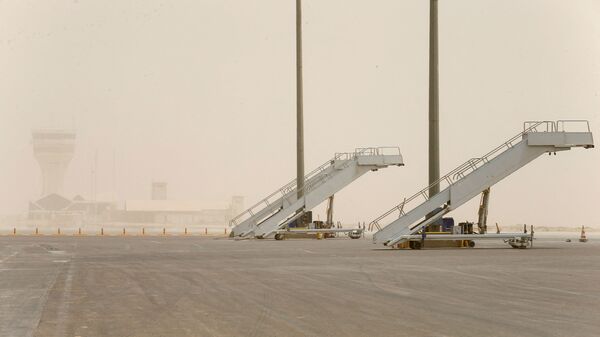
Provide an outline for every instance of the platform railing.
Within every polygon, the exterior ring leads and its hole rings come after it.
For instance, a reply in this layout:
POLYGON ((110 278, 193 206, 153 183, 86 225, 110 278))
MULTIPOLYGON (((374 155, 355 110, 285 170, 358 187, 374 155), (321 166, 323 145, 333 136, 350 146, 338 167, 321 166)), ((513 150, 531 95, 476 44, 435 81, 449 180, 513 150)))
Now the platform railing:
POLYGON ((584 132, 588 133, 591 132, 590 126, 588 120, 559 120, 557 121, 528 121, 524 122, 524 132, 584 132), (530 129, 531 126, 535 126, 534 128, 530 129))
POLYGON ((557 132, 585 132, 590 133, 591 131, 589 121, 585 120, 560 120, 556 122, 556 128, 557 132))

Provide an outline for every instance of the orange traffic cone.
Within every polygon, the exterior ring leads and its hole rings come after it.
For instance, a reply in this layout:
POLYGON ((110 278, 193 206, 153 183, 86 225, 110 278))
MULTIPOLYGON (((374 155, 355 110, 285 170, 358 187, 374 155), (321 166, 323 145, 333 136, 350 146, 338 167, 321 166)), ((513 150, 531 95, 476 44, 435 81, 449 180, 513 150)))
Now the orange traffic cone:
POLYGON ((579 239, 579 242, 587 242, 587 238, 585 233, 584 226, 582 226, 581 235, 579 239))

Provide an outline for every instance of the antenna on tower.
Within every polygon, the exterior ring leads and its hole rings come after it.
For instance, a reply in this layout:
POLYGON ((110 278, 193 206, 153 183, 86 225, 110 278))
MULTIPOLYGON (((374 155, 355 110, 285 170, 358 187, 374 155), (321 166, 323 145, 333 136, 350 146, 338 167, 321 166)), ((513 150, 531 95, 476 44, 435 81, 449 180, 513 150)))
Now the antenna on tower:
POLYGON ((117 194, 116 189, 117 183, 116 160, 116 150, 117 149, 113 148, 113 192, 112 194, 113 198, 113 202, 116 202, 117 198, 117 194))
POLYGON ((98 172, 97 174, 98 166, 98 151, 99 150, 95 149, 93 163, 92 162, 91 179, 91 198, 93 202, 97 201, 97 178, 98 172))

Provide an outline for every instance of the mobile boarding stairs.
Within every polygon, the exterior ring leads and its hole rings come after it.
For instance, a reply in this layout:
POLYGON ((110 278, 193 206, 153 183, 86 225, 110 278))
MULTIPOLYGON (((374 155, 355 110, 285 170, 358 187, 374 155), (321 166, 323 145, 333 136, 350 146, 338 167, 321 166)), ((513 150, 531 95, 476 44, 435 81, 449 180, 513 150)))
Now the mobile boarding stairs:
POLYGON ((232 236, 237 237, 249 237, 266 238, 277 233, 280 229, 301 216, 307 211, 317 206, 346 186, 366 173, 390 166, 404 166, 403 159, 398 147, 379 147, 377 148, 360 148, 350 153, 338 153, 332 158, 305 176, 304 186, 300 191, 301 196, 299 199, 296 178, 231 220, 232 236))
MULTIPOLYGON (((420 236, 414 234, 439 220, 446 214, 460 206, 543 154, 569 150, 574 147, 594 148, 593 140, 588 121, 576 120, 546 121, 525 122, 523 131, 482 157, 469 160, 438 180, 397 205, 371 222, 369 228, 379 228, 373 237, 373 242, 390 247, 397 247, 404 242, 418 240, 420 236), (435 185, 440 185, 440 192, 432 197, 428 197, 428 190, 435 185)), ((444 239, 465 240, 499 238, 509 242, 530 242, 534 233, 513 233, 511 234, 481 234, 465 236, 449 235, 444 239)))

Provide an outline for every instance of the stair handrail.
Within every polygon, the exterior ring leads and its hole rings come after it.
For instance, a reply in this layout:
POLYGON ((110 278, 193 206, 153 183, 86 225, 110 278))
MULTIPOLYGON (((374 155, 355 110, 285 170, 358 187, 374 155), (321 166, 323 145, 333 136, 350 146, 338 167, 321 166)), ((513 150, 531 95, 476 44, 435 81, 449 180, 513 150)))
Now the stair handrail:
MULTIPOLYGON (((350 152, 336 153, 333 159, 321 166, 324 168, 320 171, 323 171, 331 165, 332 165, 337 161, 344 161, 346 166, 348 165, 350 161, 355 159, 359 156, 376 156, 381 154, 379 148, 370 147, 368 148, 357 148, 354 152, 350 152)), ((307 179, 303 187, 297 191, 306 193, 324 183, 329 177, 329 175, 324 175, 319 179, 315 181, 309 181, 309 179, 317 176, 316 174, 311 177, 307 179)), ((288 193, 282 197, 289 202, 289 198, 290 194, 288 193)))
MULTIPOLYGON (((238 224, 239 219, 249 214, 253 216, 255 209, 264 204, 261 210, 269 206, 270 205, 269 201, 275 196, 281 193, 281 197, 285 199, 286 195, 292 192, 296 191, 296 193, 304 191, 305 192, 321 184, 321 182, 317 185, 315 183, 309 184, 305 184, 303 188, 298 191, 295 190, 297 183, 297 179, 294 179, 289 182, 258 202, 230 220, 230 227, 234 226, 238 224)), ((312 171, 305 175, 305 183, 332 165, 337 161, 342 160, 347 161, 355 159, 357 156, 370 155, 377 155, 381 152, 378 147, 368 147, 366 148, 358 148, 353 152, 345 152, 335 153, 333 158, 330 159, 312 171)), ((393 148, 391 147, 381 147, 381 149, 386 148, 393 148)))
MULTIPOLYGON (((277 189, 266 197, 261 200, 230 220, 230 226, 234 226, 238 224, 238 220, 248 214, 253 215, 255 209, 264 204, 267 206, 270 204, 269 201, 271 199, 275 196, 281 193, 282 196, 293 191, 297 185, 297 179, 294 179, 277 189)), ((312 171, 305 175, 305 181, 308 180, 318 173, 322 171, 328 167, 331 163, 331 162, 336 160, 340 154, 336 153, 333 159, 331 159, 321 165, 312 171)))
MULTIPOLYGON (((334 160, 330 161, 332 165, 335 160, 343 160, 343 169, 347 168, 350 164, 351 160, 355 160, 360 156, 376 156, 385 155, 384 150, 393 150, 399 155, 401 155, 400 147, 387 146, 385 147, 378 147, 356 148, 354 152, 352 153, 347 152, 343 153, 336 153, 334 160)), ((317 181, 307 182, 300 191, 303 191, 303 195, 315 188, 323 184, 330 178, 329 174, 321 176, 317 181)), ((294 197, 295 193, 289 193, 281 197, 283 201, 287 201, 288 205, 291 205, 295 200, 294 199, 290 200, 290 198, 294 197)), ((288 221, 283 221, 282 224, 287 222, 288 221)))
POLYGON ((424 196, 425 200, 430 200, 427 191, 435 185, 441 185, 444 181, 450 186, 464 177, 466 172, 470 170, 475 171, 480 163, 486 164, 496 153, 505 148, 507 149, 511 148, 516 140, 521 139, 528 133, 533 132, 540 132, 537 127, 546 126, 546 132, 554 132, 557 128, 557 122, 551 121, 530 121, 524 123, 524 130, 481 157, 476 158, 472 158, 457 167, 450 172, 429 185, 381 215, 369 223, 369 228, 380 227, 379 221, 380 221, 397 211, 401 212, 399 216, 400 217, 407 213, 404 206, 420 196, 424 196))
MULTIPOLYGON (((344 161, 344 169, 348 166, 351 160, 354 160, 360 156, 377 156, 384 155, 384 149, 392 149, 400 155, 401 155, 400 147, 394 147, 388 146, 386 147, 376 147, 356 148, 354 152, 350 152, 336 153, 333 159, 329 161, 329 165, 323 164, 323 169, 320 171, 324 171, 326 168, 335 163, 335 161, 344 161)), ((306 183, 304 185, 299 191, 305 195, 306 193, 319 186, 326 182, 330 177, 330 175, 321 176, 321 178, 315 181, 309 181, 309 179, 317 176, 317 173, 308 179, 306 179, 306 183)), ((282 196, 283 200, 287 200, 290 204, 289 199, 292 194, 288 193, 282 196)))

